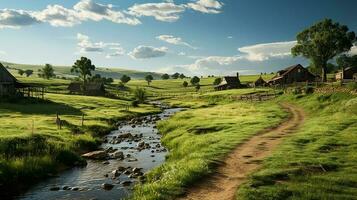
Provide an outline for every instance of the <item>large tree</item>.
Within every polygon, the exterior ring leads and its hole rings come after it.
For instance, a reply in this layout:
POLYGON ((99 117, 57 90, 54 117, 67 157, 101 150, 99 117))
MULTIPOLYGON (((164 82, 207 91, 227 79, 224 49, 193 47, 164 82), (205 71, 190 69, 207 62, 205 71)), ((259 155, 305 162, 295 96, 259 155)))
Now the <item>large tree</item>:
POLYGON ((95 65, 92 64, 91 60, 85 57, 81 57, 80 59, 75 62, 71 69, 72 74, 74 72, 79 74, 81 79, 83 80, 83 83, 86 83, 87 79, 87 77, 92 75, 91 72, 95 70, 95 65))
POLYGON ((55 77, 54 70, 52 66, 53 65, 47 64, 45 64, 45 66, 43 68, 38 70, 39 72, 39 74, 38 75, 43 78, 48 79, 53 78, 51 77, 55 77))
POLYGON ((299 33, 297 36, 297 43, 291 50, 293 56, 297 56, 301 55, 307 58, 317 67, 321 69, 322 77, 322 81, 325 82, 326 81, 327 67, 327 63, 329 60, 342 53, 350 50, 356 40, 355 32, 349 30, 347 26, 338 24, 334 22, 330 19, 326 19, 321 21, 299 33))
POLYGON ((120 79, 121 81, 124 85, 130 81, 131 79, 132 78, 124 74, 120 79))
POLYGON ((154 80, 153 76, 150 74, 145 76, 145 79, 147 82, 149 86, 152 81, 153 80, 154 80))

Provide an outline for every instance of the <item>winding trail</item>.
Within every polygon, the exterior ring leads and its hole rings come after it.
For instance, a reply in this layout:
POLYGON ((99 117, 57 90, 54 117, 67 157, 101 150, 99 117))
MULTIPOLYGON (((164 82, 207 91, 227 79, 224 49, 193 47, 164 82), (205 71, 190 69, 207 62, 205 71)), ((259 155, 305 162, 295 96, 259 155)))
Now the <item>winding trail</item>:
POLYGON ((245 181, 247 176, 261 167, 262 159, 268 157, 272 152, 281 142, 284 137, 291 133, 295 132, 303 122, 305 117, 303 110, 291 104, 284 103, 280 105, 290 113, 290 117, 285 121, 276 127, 264 130, 237 147, 233 152, 229 154, 225 161, 218 168, 216 173, 204 179, 199 183, 188 189, 186 196, 182 199, 191 200, 230 200, 235 199, 235 194, 238 187, 245 181))

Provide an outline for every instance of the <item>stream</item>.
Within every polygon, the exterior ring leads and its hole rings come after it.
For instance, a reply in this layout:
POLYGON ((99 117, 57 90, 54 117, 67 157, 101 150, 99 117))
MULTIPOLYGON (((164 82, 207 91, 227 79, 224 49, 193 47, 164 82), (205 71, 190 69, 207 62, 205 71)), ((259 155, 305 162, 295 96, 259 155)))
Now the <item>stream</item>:
POLYGON ((115 152, 119 152, 115 159, 101 160, 87 160, 87 166, 83 167, 76 167, 62 172, 56 177, 47 179, 31 187, 27 192, 15 198, 25 200, 74 199, 93 200, 109 200, 126 198, 131 194, 134 184, 143 178, 142 174, 159 165, 164 162, 167 151, 160 143, 161 135, 159 135, 156 126, 157 121, 166 119, 183 109, 180 108, 163 109, 163 112, 159 114, 136 118, 130 121, 122 122, 118 123, 118 130, 114 130, 110 134, 106 136, 106 141, 101 145, 101 149, 105 149, 112 156, 115 152))

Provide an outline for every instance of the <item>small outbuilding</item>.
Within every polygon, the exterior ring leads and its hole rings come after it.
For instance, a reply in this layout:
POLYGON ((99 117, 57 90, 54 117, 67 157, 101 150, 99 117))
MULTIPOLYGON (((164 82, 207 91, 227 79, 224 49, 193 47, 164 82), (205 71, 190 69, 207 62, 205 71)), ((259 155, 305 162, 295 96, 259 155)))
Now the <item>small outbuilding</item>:
POLYGON ((257 87, 262 87, 267 86, 267 82, 260 76, 254 83, 254 86, 257 87))
POLYGON ((80 82, 73 82, 69 84, 68 89, 71 94, 84 94, 94 96, 104 96, 105 94, 105 87, 103 83, 97 82, 91 82, 87 83, 84 85, 80 82))
POLYGON ((301 65, 299 64, 298 64, 286 68, 277 72, 277 74, 270 80, 268 82, 269 85, 278 85, 291 84, 297 82, 311 82, 315 81, 316 77, 315 75, 314 75, 301 65))
POLYGON ((357 67, 347 67, 347 69, 346 67, 342 73, 342 70, 336 73, 335 75, 335 79, 338 80, 342 80, 342 78, 345 80, 353 80, 355 76, 356 78, 357 76, 357 67))
POLYGON ((24 97, 22 96, 33 97, 40 97, 44 98, 44 88, 39 86, 35 86, 19 82, 0 62, 0 97, 10 97, 17 96, 24 97))
POLYGON ((239 77, 239 73, 237 73, 237 76, 227 76, 223 77, 223 81, 218 85, 214 87, 216 89, 214 90, 219 90, 234 89, 239 88, 241 87, 241 83, 239 77))

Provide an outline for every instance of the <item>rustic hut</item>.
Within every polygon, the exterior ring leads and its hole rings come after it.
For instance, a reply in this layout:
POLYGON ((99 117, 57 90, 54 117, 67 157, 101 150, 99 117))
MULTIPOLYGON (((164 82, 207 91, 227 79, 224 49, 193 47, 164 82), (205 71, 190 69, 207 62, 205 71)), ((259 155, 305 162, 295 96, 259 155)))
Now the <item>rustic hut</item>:
POLYGON ((305 68, 302 65, 298 64, 297 64, 284 69, 277 72, 277 73, 272 79, 268 81, 268 84, 273 85, 278 85, 291 84, 297 82, 311 82, 315 81, 316 76, 312 74, 305 68))
POLYGON ((0 96, 11 96, 16 94, 16 86, 17 80, 0 62, 0 96))
POLYGON ((73 82, 69 84, 68 89, 71 94, 84 94, 94 96, 104 96, 105 94, 105 87, 103 83, 96 82, 92 82, 86 83, 84 87, 83 87, 82 83, 78 82, 73 82))
POLYGON ((223 80, 219 85, 215 86, 215 90, 222 90, 231 89, 240 88, 241 86, 241 84, 239 78, 239 73, 237 73, 237 76, 227 76, 223 77, 223 80))
POLYGON ((19 96, 36 97, 40 97, 44 98, 44 89, 43 87, 26 84, 20 82, 3 66, 0 62, 0 97, 7 96, 7 97, 12 96, 19 96))
POLYGON ((357 67, 347 67, 347 69, 346 67, 342 73, 342 70, 335 74, 336 81, 337 80, 342 80, 342 78, 345 80, 353 80, 354 78, 355 73, 357 76, 357 67))
POLYGON ((254 82, 254 86, 257 87, 266 86, 267 84, 267 83, 261 76, 254 82))

